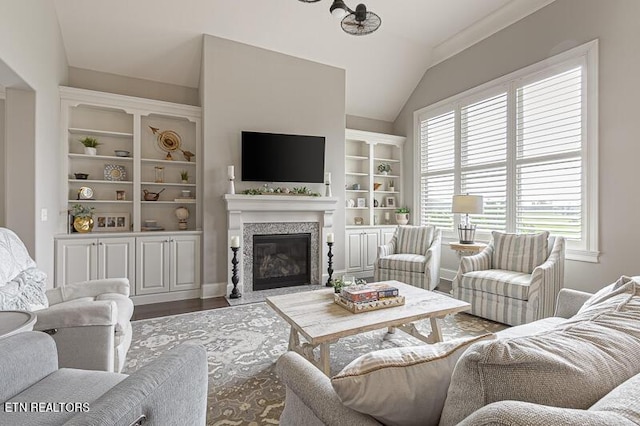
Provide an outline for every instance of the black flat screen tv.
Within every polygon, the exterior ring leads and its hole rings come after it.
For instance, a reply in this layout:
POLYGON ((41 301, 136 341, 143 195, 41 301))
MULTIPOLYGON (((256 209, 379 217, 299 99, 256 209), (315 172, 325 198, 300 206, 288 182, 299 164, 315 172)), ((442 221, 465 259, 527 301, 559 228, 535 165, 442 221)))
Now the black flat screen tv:
POLYGON ((242 131, 242 181, 318 183, 324 183, 325 137, 316 136, 294 135, 266 133, 242 131))

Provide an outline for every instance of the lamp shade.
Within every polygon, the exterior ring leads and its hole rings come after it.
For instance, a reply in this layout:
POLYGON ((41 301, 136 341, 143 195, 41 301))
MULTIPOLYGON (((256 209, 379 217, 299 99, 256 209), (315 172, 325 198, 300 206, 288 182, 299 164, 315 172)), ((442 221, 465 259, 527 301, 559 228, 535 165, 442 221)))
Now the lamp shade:
POLYGON ((453 213, 474 214, 479 214, 483 213, 483 197, 474 195, 453 195, 452 210, 453 213))

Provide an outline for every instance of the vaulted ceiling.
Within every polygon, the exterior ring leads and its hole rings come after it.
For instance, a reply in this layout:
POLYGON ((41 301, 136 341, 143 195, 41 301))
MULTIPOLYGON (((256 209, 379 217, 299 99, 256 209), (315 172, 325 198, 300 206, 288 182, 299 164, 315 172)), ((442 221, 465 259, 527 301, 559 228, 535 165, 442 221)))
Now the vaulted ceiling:
MULTIPOLYGON (((382 18, 382 25, 378 31, 368 36, 356 37, 345 34, 328 11, 331 0, 306 3, 294 0, 55 0, 61 30, 70 66, 191 87, 198 87, 201 67, 202 34, 208 34, 346 69, 346 114, 393 121, 427 69, 439 62, 553 1, 543 0, 361 0, 382 18)), ((345 0, 346 4, 354 10, 357 0, 345 0)))

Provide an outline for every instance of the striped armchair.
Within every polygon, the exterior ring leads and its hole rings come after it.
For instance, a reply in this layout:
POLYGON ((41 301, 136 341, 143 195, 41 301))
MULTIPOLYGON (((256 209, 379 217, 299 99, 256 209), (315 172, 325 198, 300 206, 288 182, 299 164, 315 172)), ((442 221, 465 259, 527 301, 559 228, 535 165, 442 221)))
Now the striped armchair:
POLYGON ((441 247, 441 231, 432 226, 398 226, 394 235, 389 243, 378 247, 378 252, 374 267, 374 281, 395 280, 428 290, 433 290, 439 282, 439 274, 441 247))
POLYGON ((457 274, 452 283, 452 292, 455 298, 469 302, 472 306, 471 314, 510 325, 519 325, 553 315, 557 294, 563 286, 564 276, 565 242, 564 237, 550 237, 547 231, 537 234, 507 234, 494 231, 492 240, 484 250, 476 255, 463 257, 457 274))

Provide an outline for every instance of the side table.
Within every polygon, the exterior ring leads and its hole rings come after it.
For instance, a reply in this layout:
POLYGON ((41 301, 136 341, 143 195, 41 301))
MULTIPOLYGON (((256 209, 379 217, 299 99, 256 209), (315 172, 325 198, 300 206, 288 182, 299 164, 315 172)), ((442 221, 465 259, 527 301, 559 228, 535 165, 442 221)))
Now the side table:
POLYGON ((37 317, 35 313, 26 311, 0 311, 0 339, 20 332, 33 330, 37 317))
POLYGON ((457 242, 450 242, 449 245, 450 249, 455 250, 459 257, 468 256, 476 254, 483 250, 488 245, 484 243, 475 242, 470 244, 464 244, 457 242))

